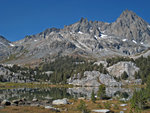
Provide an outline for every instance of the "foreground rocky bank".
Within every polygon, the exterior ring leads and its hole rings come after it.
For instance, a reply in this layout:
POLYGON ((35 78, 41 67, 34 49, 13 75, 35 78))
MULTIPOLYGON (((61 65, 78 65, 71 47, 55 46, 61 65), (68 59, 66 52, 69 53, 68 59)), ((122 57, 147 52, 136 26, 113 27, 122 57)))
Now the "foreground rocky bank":
MULTIPOLYGON (((61 99, 52 101, 52 103, 47 101, 46 103, 47 105, 36 104, 40 101, 35 99, 31 101, 30 100, 31 104, 29 105, 23 105, 20 103, 26 103, 26 101, 30 102, 27 100, 15 100, 12 102, 7 101, 7 103, 5 99, 1 104, 0 111, 0 112, 5 113, 5 112, 10 113, 27 113, 25 112, 32 113, 36 112, 41 113, 54 113, 58 112, 65 113, 80 113, 84 111, 87 111, 87 113, 98 113, 96 112, 103 113, 128 113, 131 111, 130 104, 129 102, 125 102, 116 100, 117 99, 103 100, 96 100, 96 101, 94 104, 91 100, 87 100, 83 98, 81 100, 81 98, 79 99, 69 99, 71 100, 65 99, 61 99), (4 104, 5 102, 5 105, 2 105, 2 103, 4 104), (12 103, 10 104, 8 106, 8 103, 12 103), (18 101, 18 105, 16 104, 18 101)), ((150 111, 150 110, 144 110, 144 113, 149 113, 150 111)))
MULTIPOLYGON (((41 101, 35 98, 31 101, 27 100, 24 98, 22 99, 14 100, 10 102, 11 101, 5 100, 4 99, 1 103, 0 111, 5 111, 5 110, 9 112, 10 111, 5 109, 10 108, 16 108, 14 109, 21 108, 21 109, 28 108, 39 109, 44 109, 45 111, 45 113, 58 112, 63 112, 61 113, 67 112, 72 113, 76 112, 79 113, 82 111, 78 108, 82 102, 87 104, 86 109, 90 112, 99 112, 108 113, 115 112, 111 109, 116 105, 112 104, 108 104, 110 101, 114 102, 111 100, 108 100, 98 101, 95 103, 94 104, 91 100, 87 100, 83 98, 78 99, 74 99, 68 100, 67 98, 55 100, 49 100, 41 101), (94 107, 90 107, 91 103, 94 107), (100 108, 99 104, 103 104, 102 105, 100 108), (107 107, 106 103, 107 104, 109 105, 107 107)), ((119 104, 118 102, 118 109, 116 110, 123 110, 120 112, 124 113, 124 111, 127 111, 127 105, 129 104, 119 104)), ((115 103, 117 102, 115 101, 114 101, 115 103)), ((15 111, 13 112, 15 113, 15 111)), ((83 105, 84 107, 84 104, 83 105)))

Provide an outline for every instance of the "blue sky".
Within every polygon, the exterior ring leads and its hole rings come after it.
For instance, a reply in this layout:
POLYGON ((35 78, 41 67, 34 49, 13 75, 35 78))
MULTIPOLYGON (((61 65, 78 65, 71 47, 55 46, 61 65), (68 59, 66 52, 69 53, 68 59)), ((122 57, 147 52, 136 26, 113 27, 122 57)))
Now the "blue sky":
POLYGON ((81 17, 87 18, 89 20, 95 20, 99 21, 110 22, 110 23, 116 20, 122 12, 123 10, 127 9, 131 10, 141 17, 150 24, 150 0, 0 0, 0 35, 4 36, 6 38, 11 41, 14 41, 19 40, 23 38, 27 35, 30 35, 35 34, 41 32, 47 28, 55 27, 58 28, 63 28, 65 24, 66 25, 72 24, 80 20, 81 17))

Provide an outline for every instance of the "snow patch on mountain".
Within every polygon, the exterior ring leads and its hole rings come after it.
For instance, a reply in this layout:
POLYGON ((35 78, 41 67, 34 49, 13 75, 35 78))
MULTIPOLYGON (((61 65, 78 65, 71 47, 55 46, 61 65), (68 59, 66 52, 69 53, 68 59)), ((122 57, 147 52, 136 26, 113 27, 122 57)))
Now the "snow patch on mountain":
POLYGON ((96 34, 94 37, 97 39, 101 38, 96 36, 96 34))
POLYGON ((145 43, 141 42, 139 43, 143 45, 145 43))
POLYGON ((136 44, 138 43, 134 40, 131 41, 136 44))
POLYGON ((109 36, 107 35, 101 34, 101 38, 107 38, 109 36))
POLYGON ((77 33, 82 34, 84 33, 80 31, 77 33))
POLYGON ((122 39, 123 42, 127 41, 127 39, 122 39))
POLYGON ((13 47, 15 46, 15 45, 11 43, 8 44, 13 47))

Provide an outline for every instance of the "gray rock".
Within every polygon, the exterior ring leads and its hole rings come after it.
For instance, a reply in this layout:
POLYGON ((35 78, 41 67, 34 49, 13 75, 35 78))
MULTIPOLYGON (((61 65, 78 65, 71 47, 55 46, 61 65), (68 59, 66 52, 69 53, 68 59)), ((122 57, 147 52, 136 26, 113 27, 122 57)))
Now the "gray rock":
POLYGON ((13 99, 12 104, 14 104, 18 105, 19 104, 19 100, 14 100, 13 99))
POLYGON ((65 98, 63 99, 54 100, 52 103, 54 105, 59 105, 68 104, 68 99, 65 98))
POLYGON ((111 111, 108 109, 98 109, 96 110, 92 110, 92 112, 103 113, 109 113, 111 111))
POLYGON ((30 106, 39 107, 41 105, 37 103, 37 104, 32 103, 30 106))
POLYGON ((105 86, 116 87, 121 87, 122 83, 121 85, 121 82, 117 82, 113 77, 107 74, 100 74, 100 75, 99 79, 101 83, 107 85, 105 86))
POLYGON ((60 109, 52 107, 53 106, 45 106, 45 109, 49 109, 56 112, 60 112, 60 109))
POLYGON ((99 86, 100 84, 98 81, 98 77, 100 73, 98 71, 94 71, 90 72, 91 71, 85 71, 84 73, 84 77, 80 79, 80 76, 76 77, 78 78, 74 77, 69 79, 68 82, 70 84, 81 86, 99 86))
POLYGON ((49 106, 45 106, 45 109, 53 109, 55 107, 49 106))
POLYGON ((130 62, 118 62, 118 63, 113 65, 113 66, 108 67, 107 69, 110 75, 112 75, 116 77, 119 77, 125 72, 128 74, 129 78, 133 79, 134 77, 135 72, 138 72, 139 70, 138 66, 137 68, 136 65, 134 63, 130 62))
POLYGON ((11 102, 7 100, 3 100, 1 103, 1 105, 6 106, 10 106, 11 104, 11 102))
POLYGON ((27 104, 23 101, 19 101, 18 105, 24 105, 27 104))
POLYGON ((32 102, 37 102, 39 100, 37 98, 33 98, 32 102))
MULTIPOLYGON (((12 64, 2 64, 0 67, 0 72, 1 82, 11 82, 22 83, 35 81, 31 78, 32 79, 25 77, 23 74, 22 76, 22 72, 20 71, 19 71, 15 73, 7 68, 5 67, 9 66, 7 67, 11 67, 14 65, 12 64)), ((25 72, 26 74, 26 71, 25 72)))
POLYGON ((83 78, 80 79, 79 75, 78 77, 73 76, 75 77, 68 79, 68 83, 70 84, 82 86, 96 86, 96 87, 102 84, 106 85, 107 86, 121 86, 121 83, 118 82, 113 78, 114 77, 107 74, 102 74, 98 71, 85 71, 84 74, 83 78))

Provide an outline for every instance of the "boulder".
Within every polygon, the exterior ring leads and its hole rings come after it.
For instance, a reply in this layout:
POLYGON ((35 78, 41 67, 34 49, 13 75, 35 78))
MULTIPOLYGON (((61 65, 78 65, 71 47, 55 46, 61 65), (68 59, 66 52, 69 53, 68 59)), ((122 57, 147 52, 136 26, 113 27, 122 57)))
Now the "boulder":
POLYGON ((4 100, 0 103, 2 104, 0 105, 7 106, 11 105, 11 101, 10 103, 8 100, 4 100))
POLYGON ((37 98, 33 98, 32 102, 37 102, 39 100, 37 98))
POLYGON ((45 106, 45 109, 53 109, 55 107, 49 106, 45 106))
POLYGON ((63 105, 68 104, 68 99, 65 98, 63 99, 54 100, 52 103, 54 105, 63 105))
POLYGON ((13 99, 12 104, 14 104, 18 105, 19 104, 19 100, 14 100, 13 99))
POLYGON ((51 106, 45 106, 45 109, 49 109, 56 112, 60 112, 59 108, 55 108, 51 106))
POLYGON ((38 107, 41 105, 37 103, 38 104, 36 104, 35 105, 34 103, 29 106, 38 107))
POLYGON ((92 112, 103 113, 109 113, 111 111, 108 109, 98 109, 96 110, 92 110, 92 112))

